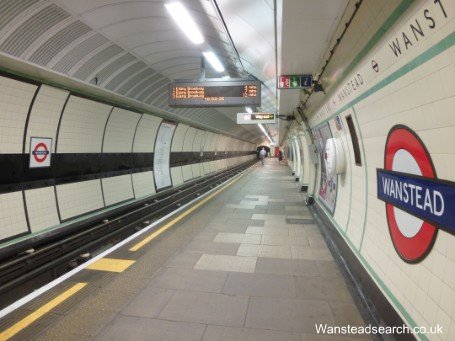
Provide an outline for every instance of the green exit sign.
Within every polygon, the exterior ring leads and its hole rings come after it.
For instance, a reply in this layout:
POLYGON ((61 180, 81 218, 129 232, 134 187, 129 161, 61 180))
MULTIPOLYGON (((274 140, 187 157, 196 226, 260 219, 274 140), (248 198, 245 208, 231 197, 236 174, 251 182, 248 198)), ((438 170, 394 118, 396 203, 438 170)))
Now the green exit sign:
POLYGON ((278 77, 277 88, 280 89, 296 89, 311 88, 312 86, 313 80, 312 75, 282 75, 278 77))

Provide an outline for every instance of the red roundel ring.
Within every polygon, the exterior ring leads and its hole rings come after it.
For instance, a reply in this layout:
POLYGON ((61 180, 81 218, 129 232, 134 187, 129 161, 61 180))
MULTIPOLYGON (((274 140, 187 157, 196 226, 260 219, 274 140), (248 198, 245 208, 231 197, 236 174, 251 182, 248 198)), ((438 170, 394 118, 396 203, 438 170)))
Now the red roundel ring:
POLYGON ((35 160, 40 163, 45 161, 48 155, 48 151, 47 147, 45 143, 41 142, 42 143, 39 143, 35 146, 34 151, 35 153, 33 155, 35 160), (40 148, 44 149, 45 153, 41 155, 37 154, 36 152, 39 151, 40 148))
MULTIPOLYGON (((438 229, 433 225, 423 220, 422 226, 415 236, 409 238, 403 235, 398 226, 394 211, 394 207, 391 203, 386 203, 386 212, 389 229, 393 244, 397 252, 402 259, 408 262, 417 262, 424 258, 432 248, 438 229)), ((400 150, 403 149, 410 153, 418 164, 423 177, 432 178, 436 178, 436 173, 430 155, 425 146, 418 136, 408 127, 401 125, 396 125, 390 131, 386 141, 385 153, 384 168, 391 171, 395 154, 400 150)))

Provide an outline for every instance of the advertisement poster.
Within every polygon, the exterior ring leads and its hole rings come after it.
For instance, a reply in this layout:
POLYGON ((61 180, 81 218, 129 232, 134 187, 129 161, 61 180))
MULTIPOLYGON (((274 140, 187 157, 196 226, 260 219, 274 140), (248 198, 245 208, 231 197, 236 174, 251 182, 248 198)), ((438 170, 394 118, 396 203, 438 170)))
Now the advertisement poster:
POLYGON ((153 168, 156 186, 156 190, 162 189, 168 187, 172 185, 170 170, 170 158, 171 144, 173 135, 176 125, 171 123, 166 122, 162 122, 159 129, 157 136, 155 145, 154 158, 154 164, 153 168))
POLYGON ((321 161, 321 180, 319 192, 319 197, 323 204, 328 208, 331 213, 334 213, 335 205, 336 201, 337 187, 337 176, 329 177, 328 178, 326 170, 325 149, 327 139, 332 138, 332 135, 328 123, 316 130, 315 135, 316 139, 321 161))

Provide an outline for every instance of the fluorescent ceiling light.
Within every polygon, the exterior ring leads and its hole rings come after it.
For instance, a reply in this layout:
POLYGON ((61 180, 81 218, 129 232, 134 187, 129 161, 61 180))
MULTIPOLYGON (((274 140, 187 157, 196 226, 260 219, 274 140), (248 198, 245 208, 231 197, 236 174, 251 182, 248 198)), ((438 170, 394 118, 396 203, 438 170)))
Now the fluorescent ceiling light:
POLYGON ((214 69, 218 72, 224 72, 224 67, 216 55, 211 51, 207 51, 202 53, 209 62, 214 69))
POLYGON ((195 44, 200 44, 204 42, 204 38, 201 33, 197 25, 185 7, 179 2, 171 2, 164 5, 172 17, 179 27, 191 41, 195 44))
POLYGON ((245 107, 247 113, 252 113, 253 112, 251 108, 249 107, 245 107))
POLYGON ((266 131, 262 124, 258 124, 258 125, 262 131, 266 136, 269 139, 270 143, 274 143, 273 141, 266 131))

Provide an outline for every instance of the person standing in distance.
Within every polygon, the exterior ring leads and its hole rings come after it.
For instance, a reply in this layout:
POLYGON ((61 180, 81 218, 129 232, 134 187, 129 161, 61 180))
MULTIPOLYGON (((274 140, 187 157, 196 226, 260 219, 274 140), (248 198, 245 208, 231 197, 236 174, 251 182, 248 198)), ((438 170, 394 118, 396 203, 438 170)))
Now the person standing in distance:
POLYGON ((259 151, 259 156, 261 160, 262 165, 264 165, 264 159, 266 155, 267 151, 266 153, 265 148, 262 148, 260 152, 259 151))

